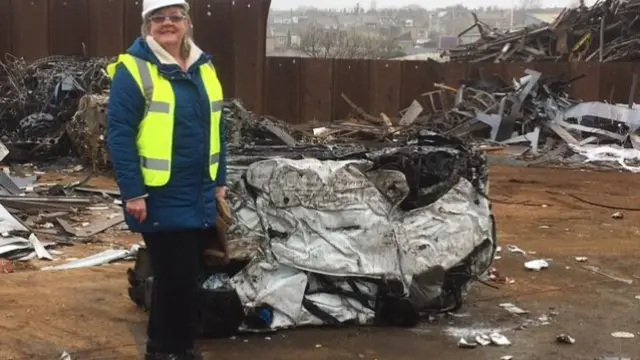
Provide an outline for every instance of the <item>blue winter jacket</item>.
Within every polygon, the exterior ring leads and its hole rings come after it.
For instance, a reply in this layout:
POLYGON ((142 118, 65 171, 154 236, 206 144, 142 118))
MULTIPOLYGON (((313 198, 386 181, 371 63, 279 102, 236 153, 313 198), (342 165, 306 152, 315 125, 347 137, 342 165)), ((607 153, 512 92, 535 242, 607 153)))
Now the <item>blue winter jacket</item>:
POLYGON ((167 185, 162 187, 148 187, 144 185, 136 143, 136 138, 145 107, 145 100, 132 75, 120 64, 117 68, 112 82, 108 107, 107 141, 121 195, 123 201, 147 195, 147 219, 141 223, 125 212, 126 221, 132 232, 144 232, 174 231, 215 227, 216 221, 216 187, 226 185, 226 145, 224 141, 223 121, 221 121, 221 150, 219 168, 216 181, 211 180, 208 169, 210 125, 210 106, 199 71, 199 66, 209 61, 212 57, 204 55, 184 73, 177 65, 161 64, 144 39, 139 38, 132 44, 127 53, 157 65, 162 75, 170 81, 173 87, 176 103, 171 176, 167 185))

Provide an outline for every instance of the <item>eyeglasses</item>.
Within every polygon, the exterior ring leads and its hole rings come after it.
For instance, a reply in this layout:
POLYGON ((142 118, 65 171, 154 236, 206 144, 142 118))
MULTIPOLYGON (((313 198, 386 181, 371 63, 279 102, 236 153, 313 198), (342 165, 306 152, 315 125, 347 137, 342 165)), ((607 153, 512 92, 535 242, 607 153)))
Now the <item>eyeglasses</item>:
POLYGON ((155 15, 150 18, 152 22, 156 23, 157 24, 161 24, 168 20, 172 23, 177 23, 182 21, 186 19, 186 16, 178 14, 174 14, 176 15, 166 15, 168 16, 162 15, 155 15))

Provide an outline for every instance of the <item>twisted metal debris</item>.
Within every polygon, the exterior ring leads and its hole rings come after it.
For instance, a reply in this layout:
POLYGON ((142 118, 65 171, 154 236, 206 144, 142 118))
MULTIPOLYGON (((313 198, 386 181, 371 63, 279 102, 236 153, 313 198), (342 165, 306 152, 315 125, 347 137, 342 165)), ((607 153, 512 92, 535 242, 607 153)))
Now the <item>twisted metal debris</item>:
POLYGON ((84 59, 75 57, 55 56, 40 59, 33 62, 7 55, 4 61, 0 61, 0 123, 0 136, 5 142, 29 152, 49 153, 53 147, 58 145, 64 134, 64 126, 71 118, 76 111, 79 99, 87 93, 100 93, 109 87, 109 80, 104 68, 108 62, 107 58, 84 59))
POLYGON ((583 1, 578 8, 567 8, 550 24, 533 25, 517 31, 506 32, 495 29, 474 17, 475 23, 459 35, 461 36, 477 27, 481 37, 476 43, 462 45, 443 53, 452 61, 485 62, 586 61, 610 62, 615 61, 632 61, 640 58, 640 52, 637 45, 640 41, 640 24, 637 20, 637 15, 640 10, 640 0, 609 0, 598 1, 591 7, 586 7, 583 1))

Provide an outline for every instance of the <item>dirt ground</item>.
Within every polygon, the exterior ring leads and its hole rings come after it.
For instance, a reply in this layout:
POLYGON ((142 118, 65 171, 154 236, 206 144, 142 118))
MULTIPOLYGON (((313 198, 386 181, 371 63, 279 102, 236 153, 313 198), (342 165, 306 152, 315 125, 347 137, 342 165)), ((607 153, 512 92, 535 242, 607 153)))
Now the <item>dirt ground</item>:
MULTIPOLYGON (((208 359, 251 359, 273 360, 300 359, 394 359, 486 360, 511 355, 515 359, 592 359, 604 356, 640 358, 640 343, 635 339, 612 338, 611 332, 624 331, 640 336, 638 312, 640 297, 638 255, 640 251, 640 212, 623 211, 623 219, 613 219, 612 215, 616 210, 593 206, 561 193, 574 194, 590 201, 619 207, 640 208, 640 195, 633 191, 640 175, 625 173, 553 169, 537 169, 494 166, 491 170, 491 196, 495 201, 499 243, 503 249, 495 265, 499 273, 515 280, 496 289, 479 284, 474 287, 460 316, 446 317, 422 324, 414 329, 381 328, 301 329, 256 336, 244 336, 201 343, 208 359), (499 330, 513 342, 510 347, 457 348, 458 337, 491 329, 499 330), (525 271, 523 262, 536 258, 552 259, 550 268, 539 272, 525 271), (531 312, 526 315, 513 315, 498 306, 507 301, 531 312), (599 267, 603 273, 633 281, 632 285, 582 268, 589 265, 599 267), (567 333, 577 340, 573 345, 557 343, 556 336, 567 333), (535 254, 524 255, 507 251, 508 243, 535 254), (586 262, 575 261, 578 256, 588 257, 586 262)), ((145 339, 146 316, 128 300, 125 271, 132 263, 120 263, 96 268, 54 272, 21 271, 11 274, 0 274, 0 359, 58 359, 62 351, 68 351, 74 359, 139 359, 145 339)), ((66 256, 96 252, 108 246, 108 242, 133 243, 139 241, 134 235, 111 240, 105 235, 105 244, 79 245, 63 249, 66 256)))

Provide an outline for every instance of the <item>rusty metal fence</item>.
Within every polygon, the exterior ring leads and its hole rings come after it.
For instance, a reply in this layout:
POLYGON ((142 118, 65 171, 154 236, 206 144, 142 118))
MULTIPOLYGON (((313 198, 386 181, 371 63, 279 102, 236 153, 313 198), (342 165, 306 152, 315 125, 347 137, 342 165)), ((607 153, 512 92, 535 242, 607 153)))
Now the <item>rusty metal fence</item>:
MULTIPOLYGON (((123 52, 140 33, 142 0, 0 0, 0 54, 9 54, 31 60, 53 55, 84 55, 92 57, 113 56, 123 52)), ((204 51, 213 54, 223 84, 228 95, 243 98, 250 108, 261 111, 263 79, 265 58, 266 24, 271 0, 186 0, 191 4, 195 40, 204 51)))
POLYGON ((586 101, 609 101, 625 103, 629 100, 632 73, 640 73, 640 65, 633 63, 498 63, 473 64, 457 63, 436 64, 423 61, 403 61, 320 59, 266 57, 263 112, 293 123, 302 123, 315 120, 326 122, 343 118, 354 111, 341 97, 343 93, 354 103, 372 115, 378 115, 382 112, 389 116, 396 116, 400 110, 407 107, 422 94, 434 90, 433 83, 440 83, 457 88, 463 79, 485 79, 495 74, 506 81, 524 76, 524 69, 529 68, 542 72, 543 76, 559 76, 567 80, 585 74, 586 76, 572 83, 569 89, 569 96, 586 101))

